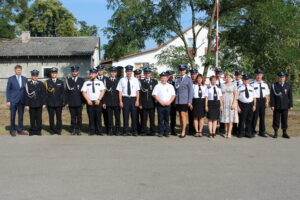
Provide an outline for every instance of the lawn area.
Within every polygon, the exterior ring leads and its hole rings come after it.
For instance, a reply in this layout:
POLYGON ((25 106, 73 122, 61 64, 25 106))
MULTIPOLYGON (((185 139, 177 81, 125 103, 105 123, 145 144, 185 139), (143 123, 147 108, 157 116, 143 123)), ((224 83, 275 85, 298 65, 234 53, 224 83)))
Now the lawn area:
MULTIPOLYGON (((300 115, 300 95, 295 95, 295 103, 294 110, 290 112, 289 117, 289 126, 288 133, 292 136, 300 136, 300 119, 299 121, 300 115)), ((8 134, 9 128, 9 111, 5 105, 5 101, 4 97, 0 97, 0 111, 1 115, 0 126, 0 135, 3 134, 8 134)), ((65 107, 63 110, 63 118, 62 116, 63 124, 63 129, 62 134, 66 135, 70 134, 70 116, 68 108, 65 107)), ((42 134, 49 134, 49 125, 47 109, 44 109, 43 114, 43 129, 42 134)), ((272 113, 270 109, 270 108, 267 109, 266 122, 267 132, 271 134, 273 134, 273 130, 271 125, 272 123, 272 113)), ((83 112, 83 129, 84 135, 86 135, 88 131, 88 118, 86 110, 84 107, 83 112)), ((29 112, 25 110, 24 119, 24 124, 26 129, 30 128, 29 127, 29 112)), ((179 119, 177 119, 177 124, 179 124, 179 119)), ((179 127, 177 127, 177 128, 179 132, 179 127)), ((157 116, 156 119, 157 121, 157 116)))

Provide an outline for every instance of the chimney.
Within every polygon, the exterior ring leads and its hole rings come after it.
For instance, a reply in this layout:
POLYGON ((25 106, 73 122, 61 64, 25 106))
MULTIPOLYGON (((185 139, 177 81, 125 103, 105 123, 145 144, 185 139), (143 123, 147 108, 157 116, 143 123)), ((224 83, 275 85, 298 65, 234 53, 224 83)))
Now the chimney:
POLYGON ((22 37, 21 35, 22 39, 22 43, 28 43, 30 40, 30 31, 22 31, 22 37))

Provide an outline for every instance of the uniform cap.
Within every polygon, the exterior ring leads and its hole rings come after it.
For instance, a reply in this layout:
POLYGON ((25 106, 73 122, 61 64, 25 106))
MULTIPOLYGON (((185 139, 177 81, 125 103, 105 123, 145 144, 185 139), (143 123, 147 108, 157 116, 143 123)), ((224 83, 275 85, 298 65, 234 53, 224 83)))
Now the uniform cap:
POLYGON ((133 66, 132 65, 128 65, 125 67, 126 71, 132 71, 133 70, 133 66))
POLYGON ((54 67, 52 68, 51 68, 50 72, 53 73, 57 73, 58 72, 58 68, 54 67))
POLYGON ((254 73, 257 74, 263 74, 265 72, 261 69, 256 69, 254 73))
POLYGON ((93 73, 97 74, 98 70, 93 68, 94 69, 91 69, 89 70, 90 74, 93 73))
POLYGON ((137 75, 141 74, 142 72, 143 71, 139 69, 135 69, 137 70, 134 70, 134 74, 137 75))
POLYGON ((99 71, 100 70, 104 70, 106 68, 102 65, 99 65, 95 68, 99 71))
POLYGON ((188 68, 187 65, 182 65, 184 64, 178 66, 178 67, 180 71, 188 70, 186 69, 188 68))
POLYGON ((38 76, 39 75, 39 71, 37 70, 32 70, 31 72, 31 76, 38 76))
POLYGON ((79 66, 71 66, 71 71, 74 72, 78 72, 80 68, 79 66))

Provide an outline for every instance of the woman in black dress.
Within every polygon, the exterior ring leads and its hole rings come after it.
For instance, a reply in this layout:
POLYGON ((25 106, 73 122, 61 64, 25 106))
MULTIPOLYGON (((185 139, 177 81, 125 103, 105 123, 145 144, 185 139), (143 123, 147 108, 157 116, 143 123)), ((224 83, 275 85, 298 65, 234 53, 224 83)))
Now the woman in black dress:
POLYGON ((203 83, 204 81, 203 77, 200 73, 196 78, 195 82, 193 85, 193 92, 194 96, 193 97, 192 108, 194 120, 194 124, 195 132, 196 132, 194 136, 197 137, 202 137, 202 132, 204 124, 204 118, 206 114, 205 107, 205 96, 207 88, 203 83))
POLYGON ((220 112, 223 110, 222 95, 221 89, 216 86, 216 78, 215 76, 211 76, 210 79, 211 85, 207 88, 206 93, 206 109, 208 121, 208 124, 210 133, 210 137, 215 138, 216 134, 217 122, 219 120, 220 116, 220 112))

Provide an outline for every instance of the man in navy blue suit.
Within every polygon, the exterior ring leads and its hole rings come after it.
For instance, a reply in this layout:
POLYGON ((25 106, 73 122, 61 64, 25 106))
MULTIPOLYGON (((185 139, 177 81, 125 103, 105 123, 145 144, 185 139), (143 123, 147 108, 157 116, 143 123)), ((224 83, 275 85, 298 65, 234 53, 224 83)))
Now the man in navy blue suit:
POLYGON ((21 75, 22 73, 22 66, 16 64, 15 69, 15 75, 9 77, 7 85, 6 93, 7 101, 7 105, 10 109, 10 132, 11 136, 15 137, 17 134, 22 135, 27 135, 27 133, 23 128, 23 119, 25 99, 24 92, 25 94, 25 85, 27 81, 27 78, 21 75), (18 127, 16 127, 15 123, 16 113, 18 110, 18 127))

